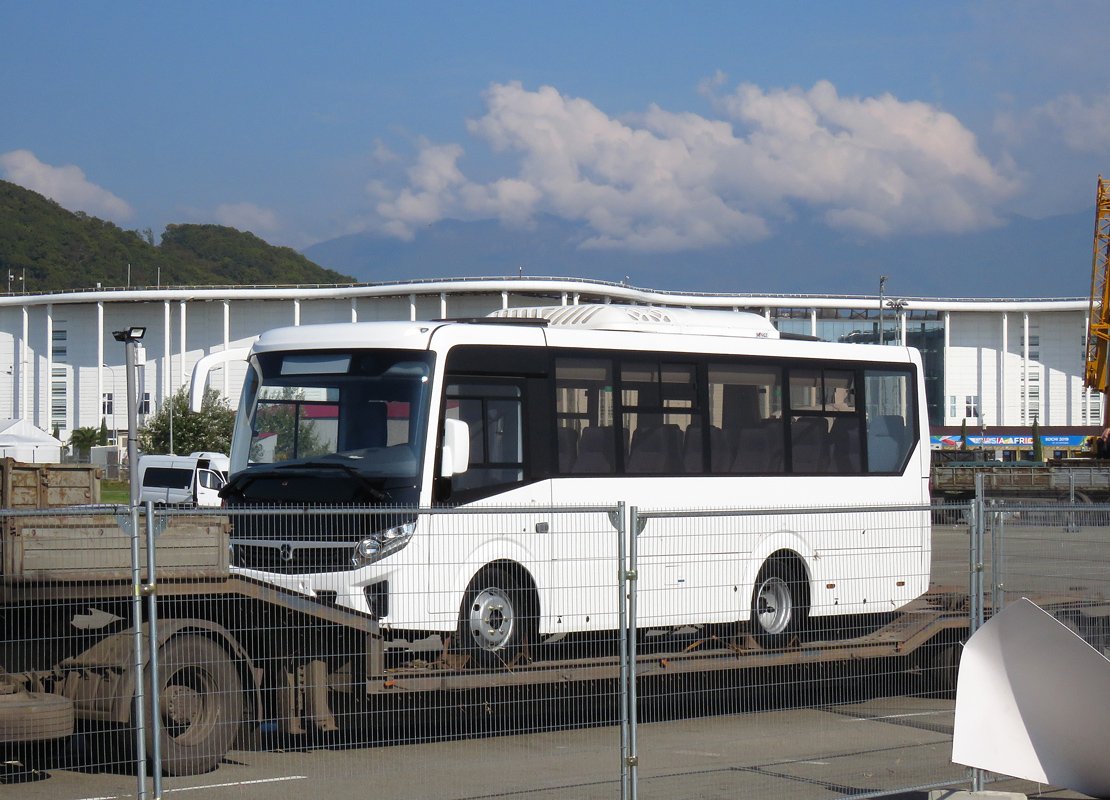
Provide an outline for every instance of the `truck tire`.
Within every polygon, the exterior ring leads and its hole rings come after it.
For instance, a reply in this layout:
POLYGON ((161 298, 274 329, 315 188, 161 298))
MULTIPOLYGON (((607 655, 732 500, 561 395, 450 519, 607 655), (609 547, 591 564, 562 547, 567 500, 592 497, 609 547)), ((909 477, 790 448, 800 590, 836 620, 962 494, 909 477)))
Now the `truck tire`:
MULTIPOLYGON (((18 689, 16 691, 0 694, 0 743, 15 743, 58 739, 72 735, 74 727, 74 712, 72 700, 58 695, 28 692, 18 689)), ((8 687, 0 683, 0 692, 4 692, 8 687)))
MULTIPOLYGON (((203 635, 183 634, 170 639, 158 650, 160 689, 158 715, 161 740, 161 761, 164 774, 172 776, 190 775, 210 771, 220 763, 236 739, 243 719, 244 697, 242 683, 235 665, 226 651, 217 643, 203 635)), ((147 754, 153 755, 153 726, 147 726, 147 754)), ((150 697, 150 677, 147 673, 148 704, 150 697)))

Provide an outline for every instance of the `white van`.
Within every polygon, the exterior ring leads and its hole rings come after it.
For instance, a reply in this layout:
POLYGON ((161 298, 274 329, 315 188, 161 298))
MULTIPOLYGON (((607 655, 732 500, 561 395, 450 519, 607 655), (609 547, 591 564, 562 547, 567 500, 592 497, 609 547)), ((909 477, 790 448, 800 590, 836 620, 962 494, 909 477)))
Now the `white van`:
POLYGON ((219 491, 227 481, 230 462, 227 455, 211 452, 195 452, 187 456, 165 455, 143 455, 138 461, 138 479, 140 483, 140 502, 152 501, 159 505, 183 505, 217 508, 221 506, 219 491))

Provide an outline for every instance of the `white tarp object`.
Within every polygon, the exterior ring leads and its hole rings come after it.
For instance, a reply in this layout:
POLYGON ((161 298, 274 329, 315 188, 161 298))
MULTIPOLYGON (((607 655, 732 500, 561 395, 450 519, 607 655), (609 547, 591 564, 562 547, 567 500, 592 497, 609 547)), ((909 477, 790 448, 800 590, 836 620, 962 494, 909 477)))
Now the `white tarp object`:
POLYGON ((964 648, 958 676, 952 759, 955 763, 1064 788, 1096 797, 1110 797, 1110 661, 1060 621, 1026 598, 1001 610, 971 637, 964 648))
POLYGON ((11 457, 18 461, 29 463, 55 463, 60 461, 63 442, 22 419, 0 419, 0 457, 11 457))

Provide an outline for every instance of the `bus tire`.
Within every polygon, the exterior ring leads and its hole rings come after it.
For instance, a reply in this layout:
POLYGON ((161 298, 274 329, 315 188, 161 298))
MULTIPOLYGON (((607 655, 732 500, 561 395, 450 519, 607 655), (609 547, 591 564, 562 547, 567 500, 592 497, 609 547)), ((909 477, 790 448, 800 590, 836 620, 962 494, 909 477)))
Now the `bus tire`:
POLYGON ((485 668, 508 666, 522 652, 530 623, 527 593, 507 571, 492 566, 479 572, 472 581, 465 594, 461 610, 457 636, 461 649, 470 655, 474 666, 485 668))
MULTIPOLYGON (((161 764, 164 774, 172 776, 192 775, 210 771, 220 763, 236 739, 244 715, 244 694, 240 676, 230 656, 218 643, 202 635, 185 634, 171 638, 159 649, 159 730, 161 738, 161 764)), ((153 755, 153 726, 147 725, 147 754, 153 755)), ((150 679, 148 674, 147 687, 149 704, 150 679)))
POLYGON ((752 595, 751 606, 750 627, 753 638, 764 648, 784 647, 803 629, 807 611, 804 598, 804 582, 798 574, 798 569, 785 558, 771 558, 763 566, 756 580, 752 595))

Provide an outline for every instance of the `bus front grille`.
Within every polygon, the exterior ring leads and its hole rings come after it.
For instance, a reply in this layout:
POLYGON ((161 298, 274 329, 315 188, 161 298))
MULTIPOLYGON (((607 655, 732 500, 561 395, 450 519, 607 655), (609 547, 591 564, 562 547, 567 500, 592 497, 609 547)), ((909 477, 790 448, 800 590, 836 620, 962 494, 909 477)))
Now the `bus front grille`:
POLYGON ((333 542, 315 544, 307 542, 244 543, 233 540, 231 551, 231 566, 283 574, 302 574, 353 570, 357 567, 352 561, 353 547, 333 542))

